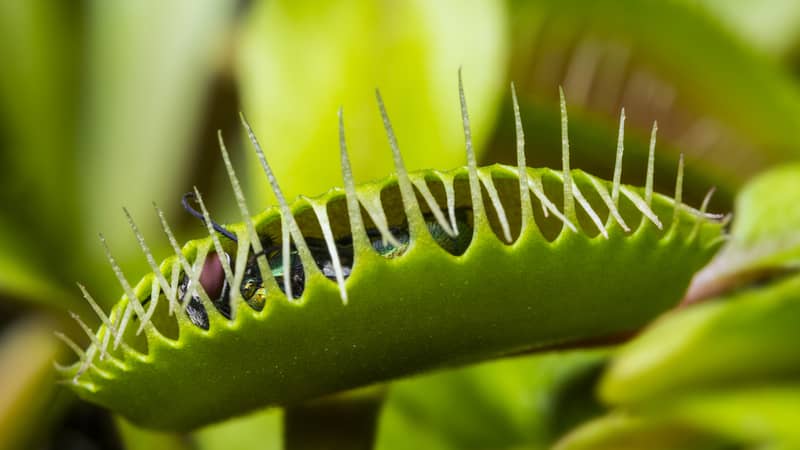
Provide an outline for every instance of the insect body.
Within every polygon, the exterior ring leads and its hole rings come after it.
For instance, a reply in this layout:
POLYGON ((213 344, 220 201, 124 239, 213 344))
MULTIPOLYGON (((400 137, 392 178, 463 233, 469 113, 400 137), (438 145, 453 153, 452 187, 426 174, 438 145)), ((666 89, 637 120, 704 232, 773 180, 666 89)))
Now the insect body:
MULTIPOLYGON (((518 166, 476 167, 465 104, 461 90, 463 120, 467 146, 467 166, 451 171, 406 172, 381 98, 379 102, 398 174, 380 181, 354 187, 340 115, 341 155, 344 186, 317 198, 300 198, 290 206, 285 200, 251 130, 246 126, 280 205, 252 218, 224 146, 221 150, 244 222, 217 230, 198 192, 197 197, 210 236, 179 247, 165 220, 164 229, 176 253, 158 266, 132 220, 131 225, 154 272, 132 287, 109 253, 109 258, 125 294, 107 316, 84 291, 104 324, 94 333, 84 326, 92 342, 86 350, 73 346, 81 359, 72 366, 59 368, 78 395, 109 408, 142 425, 182 431, 268 405, 289 405, 322 395, 430 369, 633 331, 679 301, 693 273, 711 258, 723 235, 721 218, 681 204, 681 164, 674 199, 652 193, 653 164, 649 164, 646 187, 621 186, 617 169, 611 182, 569 168, 565 105, 562 98, 563 172, 526 167, 519 119, 518 166)), ((622 146, 620 141, 616 167, 621 163, 622 146)))
MULTIPOLYGON (((300 298, 303 292, 305 276, 302 263, 296 246, 292 246, 290 252, 290 269, 288 270, 282 266, 281 249, 279 245, 269 245, 271 240, 264 240, 262 245, 267 256, 271 272, 279 287, 283 290, 283 277, 290 273, 293 298, 300 298)), ((447 234, 439 223, 429 213, 424 216, 426 225, 434 240, 450 253, 460 254, 465 251, 471 238, 472 229, 466 219, 466 211, 461 209, 456 212, 458 219, 459 233, 454 238, 447 234)), ((397 244, 385 241, 379 230, 372 228, 365 230, 371 245, 377 253, 386 258, 398 257, 407 249, 409 242, 409 233, 407 225, 389 228, 397 244)), ((324 240, 310 237, 306 242, 316 265, 326 278, 336 282, 336 273, 334 265, 324 240)), ((251 255, 245 269, 241 292, 243 299, 250 300, 260 289, 265 294, 255 255, 251 255)), ((354 262, 354 251, 352 237, 346 237, 335 241, 344 279, 349 278, 354 262)))
MULTIPOLYGON (((263 252, 267 257, 271 272, 279 287, 285 293, 283 286, 283 278, 289 275, 293 298, 302 298, 305 282, 305 272, 296 246, 290 246, 290 264, 288 269, 282 266, 281 246, 273 244, 272 238, 264 238, 262 242, 263 252)), ((225 278, 221 262, 216 254, 211 254, 204 264, 200 284, 209 296, 216 309, 227 319, 231 319, 231 292, 230 285, 225 278)), ((465 251, 471 239, 472 229, 467 220, 467 212, 464 208, 456 211, 458 234, 454 237, 449 235, 430 213, 424 216, 428 230, 435 241, 450 253, 458 255, 465 251)), ((240 288, 241 298, 256 310, 262 310, 267 297, 266 289, 260 273, 255 254, 251 253, 247 262, 240 288)), ((388 229, 399 245, 385 241, 379 230, 372 228, 366 230, 372 246, 382 257, 391 258, 402 255, 409 243, 409 234, 407 225, 388 229)), ((335 267, 324 240, 316 238, 307 238, 306 243, 317 266, 323 275, 332 281, 336 281, 335 267)), ((353 266, 354 258, 353 242, 350 236, 335 241, 344 279, 349 277, 353 266)), ((207 330, 209 326, 208 317, 199 295, 195 293, 190 296, 186 311, 189 318, 197 326, 207 330)), ((178 285, 178 298, 184 298, 189 290, 189 279, 184 273, 178 285)), ((224 254, 230 265, 231 255, 224 254)))

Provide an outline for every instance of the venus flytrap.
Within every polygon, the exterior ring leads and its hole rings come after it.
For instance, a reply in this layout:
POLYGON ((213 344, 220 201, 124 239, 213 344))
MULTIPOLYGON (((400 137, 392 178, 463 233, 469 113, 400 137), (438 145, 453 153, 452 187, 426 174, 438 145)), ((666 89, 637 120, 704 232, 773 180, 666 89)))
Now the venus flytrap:
POLYGON ((797 164, 792 164, 764 173, 745 187, 737 200, 736 220, 727 244, 698 276, 689 295, 690 300, 706 302, 667 314, 622 349, 612 360, 599 385, 599 393, 604 402, 616 408, 609 415, 579 428, 564 439, 558 449, 567 450, 608 448, 608 442, 639 442, 633 448, 653 448, 643 443, 659 441, 665 429, 699 448, 717 448, 708 444, 745 446, 749 448, 800 448, 798 400, 800 396, 800 354, 795 343, 800 342, 800 275, 797 270, 797 201, 800 196, 797 164))
POLYGON ((760 175, 751 181, 739 194, 736 201, 737 218, 732 227, 729 241, 711 263, 700 272, 693 282, 686 300, 692 302, 724 293, 751 283, 760 282, 798 270, 800 266, 800 209, 786 206, 796 204, 800 199, 800 189, 797 184, 800 179, 800 163, 784 165, 760 175))
MULTIPOLYGON (((712 256, 722 237, 721 218, 686 206, 680 200, 680 175, 675 200, 643 189, 602 180, 570 167, 566 104, 562 96, 563 172, 526 167, 519 115, 518 165, 477 167, 463 87, 459 84, 468 165, 451 171, 406 171, 388 113, 377 95, 397 174, 382 180, 355 186, 340 120, 340 146, 344 187, 315 198, 301 197, 287 204, 253 131, 244 123, 279 205, 251 218, 237 178, 223 146, 222 152, 244 222, 222 226, 213 222, 204 204, 200 204, 210 237, 189 242, 181 250, 164 221, 164 228, 176 252, 135 286, 129 286, 123 273, 111 262, 126 294, 108 315, 113 327, 103 324, 77 364, 62 371, 64 378, 81 397, 108 407, 142 426, 183 431, 269 405, 291 406, 323 395, 446 366, 454 366, 519 352, 568 345, 636 330, 679 300, 693 273, 712 256), (112 345, 112 333, 119 337, 120 346, 112 345)), ((140 247, 152 258, 142 238, 140 247)))

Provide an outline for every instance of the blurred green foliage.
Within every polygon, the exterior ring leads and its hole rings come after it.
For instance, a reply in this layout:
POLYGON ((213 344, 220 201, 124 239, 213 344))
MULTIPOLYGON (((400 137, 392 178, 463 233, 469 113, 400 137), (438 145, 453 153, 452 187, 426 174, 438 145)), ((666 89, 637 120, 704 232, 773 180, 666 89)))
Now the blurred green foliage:
MULTIPOLYGON (((64 432, 72 402, 43 371, 58 350, 48 331, 57 327, 79 341, 81 330, 65 321, 69 309, 91 318, 72 283, 83 279, 102 305, 110 305, 120 295, 95 236, 102 230, 131 280, 146 268, 118 207, 127 204, 156 252, 164 255, 165 240, 159 236, 149 202, 159 202, 184 238, 201 231, 178 207, 179 195, 197 184, 207 195, 219 220, 237 221, 212 134, 222 128, 239 166, 258 169, 241 145, 236 113, 241 109, 250 117, 288 194, 314 195, 339 184, 335 110, 343 105, 356 178, 364 181, 390 173, 389 153, 373 99, 373 88, 381 88, 409 167, 449 168, 463 163, 455 71, 462 66, 477 145, 485 163, 511 161, 514 147, 508 81, 515 80, 522 104, 530 165, 560 167, 556 86, 564 85, 569 103, 574 166, 610 176, 620 106, 627 109, 625 181, 641 183, 651 121, 659 120, 658 181, 662 191, 671 190, 678 151, 688 154, 686 197, 695 205, 711 185, 719 186, 718 210, 726 211, 739 188, 761 170, 799 157, 800 101, 797 79, 800 9, 792 0, 726 2, 716 0, 570 1, 368 2, 208 1, 136 2, 0 1, 0 340, 0 448, 71 448, 87 430, 64 432)), ((391 388, 379 427, 378 447, 469 448, 545 447, 575 423, 601 411, 591 395, 597 356, 555 354, 501 362, 404 381, 391 388), (576 374, 589 374, 567 395, 562 392, 576 374)), ((673 448, 671 438, 705 449, 729 443, 798 438, 791 427, 781 428, 797 399, 796 371, 760 390, 735 384, 648 407, 643 415, 615 412, 572 435, 563 448, 673 448), (767 425, 755 430, 737 425, 743 422, 767 425)), ((738 197, 732 242, 705 274, 726 287, 758 281, 767 285, 796 268, 797 166, 760 177, 738 197)), ((655 366, 664 365, 701 329, 706 337, 685 348, 689 366, 700 360, 722 332, 737 347, 745 340, 755 355, 764 343, 747 337, 765 327, 780 341, 790 335, 797 316, 785 311, 796 290, 782 284, 665 319, 619 355, 623 362, 639 345, 655 366)), ((205 429, 190 437, 155 436, 122 423, 118 437, 131 449, 152 442, 206 449, 280 447, 280 412, 267 412, 205 429)), ((269 202, 261 175, 254 170, 244 174, 251 197, 269 202)), ((636 372, 670 395, 662 373, 636 372)), ((739 368, 721 365, 706 375, 740 375, 739 368)))
POLYGON ((658 320, 614 356, 598 384, 600 397, 615 408, 613 412, 578 429, 561 442, 562 449, 608 449, 608 443, 635 439, 659 441, 662 431, 686 443, 687 448, 725 448, 729 444, 737 448, 797 448, 800 444, 798 429, 800 392, 800 355, 794 343, 800 342, 800 277, 797 273, 795 237, 800 221, 793 206, 800 198, 800 181, 796 164, 767 171, 748 184, 737 199, 738 215, 729 241, 707 270, 718 271, 717 267, 732 268, 721 278, 697 277, 700 283, 715 283, 715 289, 704 291, 706 295, 724 294, 711 301, 673 312, 658 320))
MULTIPOLYGON (((394 171, 384 127, 375 102, 374 88, 380 88, 398 138, 406 166, 411 170, 434 167, 446 169, 464 164, 464 143, 455 78, 458 67, 464 70, 476 146, 481 152, 493 125, 500 95, 506 88, 506 68, 508 57, 507 19, 503 3, 488 0, 427 2, 422 0, 399 2, 388 9, 382 3, 351 0, 338 2, 280 1, 262 2, 255 6, 244 25, 237 67, 244 107, 271 160, 289 199, 297 195, 316 195, 342 183, 339 167, 337 109, 343 106, 351 164, 357 182, 369 181, 394 171)), ((253 190, 259 202, 273 201, 254 155, 247 159, 259 187, 253 190)))

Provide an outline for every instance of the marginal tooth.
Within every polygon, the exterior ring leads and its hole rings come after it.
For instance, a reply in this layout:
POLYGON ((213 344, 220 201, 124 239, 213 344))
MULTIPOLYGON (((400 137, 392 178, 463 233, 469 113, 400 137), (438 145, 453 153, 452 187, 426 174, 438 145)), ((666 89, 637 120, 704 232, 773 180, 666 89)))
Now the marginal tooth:
POLYGON ((158 266, 154 257, 138 227, 127 209, 123 207, 123 210, 129 224, 129 225, 137 240, 141 249, 145 256, 147 261, 157 280, 168 299, 170 299, 174 297, 169 284, 158 266))
MULTIPOLYGON (((59 363, 56 361, 52 361, 53 367, 57 372, 64 373, 71 372, 71 365, 63 365, 59 363)), ((59 382, 59 381, 63 382, 63 380, 58 380, 55 382, 59 382)))
POLYGON ((707 216, 706 212, 709 204, 716 190, 716 187, 712 187, 708 191, 703 200, 694 226, 689 239, 692 240, 698 235, 703 218, 707 216))
POLYGON ((339 131, 340 157, 342 175, 345 191, 349 221, 354 245, 357 248, 363 248, 369 245, 368 239, 361 214, 361 207, 356 193, 354 180, 346 143, 343 116, 343 110, 340 106, 338 113, 339 131))
POLYGON ((655 225, 659 230, 663 229, 663 225, 658 217, 641 197, 636 193, 623 186, 620 191, 635 205, 637 209, 655 225))
POLYGON ((233 304, 234 300, 242 299, 241 294, 241 287, 249 256, 249 250, 251 247, 249 239, 249 234, 245 233, 244 235, 238 237, 238 246, 236 255, 234 277, 234 283, 230 285, 231 291, 230 297, 232 312, 239 306, 233 304))
POLYGON ((63 342, 82 360, 84 359, 86 355, 85 351, 72 340, 61 332, 55 330, 54 335, 63 342))
POLYGON ((575 198, 579 204, 589 216, 591 220, 595 225, 603 237, 608 238, 608 233, 602 221, 597 213, 593 209, 590 204, 583 195, 576 183, 575 184, 573 180, 573 193, 575 198))
MULTIPOLYGON (((178 261, 182 267, 187 277, 191 277, 194 272, 192 267, 184 255, 170 227, 162 210, 157 205, 153 204, 160 221, 163 230, 167 236, 178 261)), ((197 293, 201 298, 202 302, 207 305, 212 303, 204 289, 200 289, 197 293)), ((179 299, 182 303, 182 309, 185 309, 188 305, 186 299, 189 294, 188 288, 183 299, 179 299)), ((205 255, 201 255, 203 259, 198 262, 203 265, 204 261, 205 255)), ((196 259, 200 259, 199 251, 196 259)), ((178 292, 176 288, 174 292, 178 292)), ((201 266, 200 270, 202 270, 202 265, 201 266)))
POLYGON ((708 206, 716 190, 716 187, 711 187, 713 188, 710 188, 703 200, 700 210, 701 214, 705 214, 707 211, 708 206))
POLYGON ((291 257, 290 250, 291 238, 288 223, 283 217, 281 222, 282 248, 282 266, 285 271, 283 278, 284 288, 287 297, 291 302, 294 298, 291 283, 292 276, 291 257))
POLYGON ((195 295, 199 297, 206 313, 209 317, 217 311, 216 307, 210 299, 199 281, 208 252, 209 248, 206 246, 197 247, 194 263, 190 266, 181 253, 181 256, 184 262, 184 271, 188 279, 186 291, 182 299, 180 299, 182 313, 188 314, 187 310, 191 303, 191 298, 195 295))
MULTIPOLYGON (((194 192, 197 200, 200 206, 209 235, 210 236, 219 260, 223 269, 224 275, 227 282, 232 288, 234 285, 234 276, 226 253, 223 248, 215 230, 214 229, 212 220, 204 202, 202 196, 195 185, 194 192)), ((231 318, 235 317, 235 303, 231 302, 230 306, 231 310, 231 318)))
POLYGON ((173 262, 171 276, 171 289, 172 295, 169 299, 169 315, 171 316, 174 312, 178 310, 179 306, 177 296, 177 289, 179 281, 180 272, 180 268, 181 268, 179 259, 175 258, 173 262))
MULTIPOLYGON (((528 181, 529 187, 534 186, 541 192, 541 196, 539 196, 539 193, 535 191, 534 192, 539 200, 541 205, 543 214, 545 218, 548 218, 550 213, 550 209, 548 206, 549 199, 544 195, 542 183, 540 178, 536 177, 535 176, 532 180, 529 176, 528 181), (543 198, 548 202, 543 201, 542 198, 543 198)), ((553 209, 557 209, 554 205, 553 203, 553 209)), ((530 188, 533 189, 533 187, 530 188)), ((549 203, 552 204, 552 202, 549 203)))
MULTIPOLYGON (((100 319, 102 323, 106 326, 110 334, 116 338, 117 334, 117 330, 103 310, 97 303, 89 293, 85 286, 78 282, 77 285, 81 291, 83 296, 90 305, 100 319)), ((105 352, 105 346, 101 349, 105 352)))
POLYGON ((310 202, 318 219, 328 251, 331 257, 332 262, 337 283, 339 287, 341 298, 344 304, 347 304, 348 299, 346 290, 343 270, 331 227, 327 212, 327 204, 315 202, 310 202))
POLYGON ((593 186, 600 197, 609 210, 610 215, 620 226, 625 232, 630 232, 630 229, 625 222, 618 209, 604 185, 593 177, 588 177, 593 185, 593 186))
POLYGON ((511 87, 513 107, 515 119, 516 146, 517 164, 521 204, 521 233, 523 233, 527 227, 533 220, 532 204, 528 184, 528 180, 527 165, 525 151, 525 138, 521 118, 517 96, 514 83, 512 81, 511 87))
POLYGON ((658 128, 657 121, 654 121, 651 133, 649 148, 648 160, 645 190, 645 200, 648 206, 650 206, 652 202, 654 175, 654 159, 657 130, 658 128))
POLYGON ((142 321, 139 328, 136 333, 137 335, 141 333, 144 329, 144 323, 150 323, 153 315, 155 311, 159 300, 160 294, 159 284, 155 282, 151 282, 151 298, 149 307, 146 312, 145 320, 142 321))
POLYGON ((618 139, 615 162, 612 189, 612 199, 615 205, 618 205, 621 180, 622 166, 622 162, 624 150, 624 132, 625 110, 623 107, 621 111, 619 123, 618 139))
MULTIPOLYGON (((232 164, 220 130, 218 133, 218 139, 222 156, 242 219, 246 226, 250 244, 255 254, 261 277, 266 288, 267 284, 271 285, 276 283, 272 275, 267 258, 263 251, 263 247, 255 229, 252 219, 251 219, 245 196, 232 164)), ((248 247, 240 245, 240 252, 248 252, 248 247)))
POLYGON ((397 179, 402 201, 404 206, 404 211, 408 221, 411 239, 415 239, 415 234, 422 232, 424 225, 424 220, 406 169, 402 159, 397 140, 382 98, 379 91, 376 88, 376 97, 383 123, 389 142, 397 175, 397 179))
MULTIPOLYGON (((56 331, 54 335, 63 342, 78 356, 80 363, 79 367, 71 381, 73 384, 77 384, 79 377, 88 370, 89 367, 92 367, 99 371, 92 361, 97 350, 93 347, 92 347, 86 352, 67 336, 60 332, 56 331)), ((59 370, 69 371, 71 367, 65 367, 58 364, 59 370)))
POLYGON ((73 378, 73 382, 77 383, 78 378, 84 373, 91 367, 97 370, 97 366, 95 366, 93 360, 97 353, 98 349, 94 347, 90 347, 86 353, 86 357, 82 361, 80 366, 78 370, 73 378))
MULTIPOLYGON (((92 343, 96 348, 100 349, 101 345, 100 341, 95 334, 83 321, 80 316, 70 310, 69 312, 70 317, 77 322, 80 327, 85 333, 92 343)), ((103 359, 109 355, 105 351, 101 349, 101 359, 103 359)))
MULTIPOLYGON (((107 351, 112 335, 113 334, 109 332, 104 335, 102 344, 101 349, 101 351, 107 351)), ((124 349, 128 350, 130 349, 121 339, 121 344, 123 348, 124 349)), ((118 332, 116 336, 114 336, 115 340, 118 338, 122 339, 121 338, 121 334, 118 332)))
POLYGON ((267 161, 264 153, 252 129, 242 113, 240 117, 243 125, 254 148, 272 190, 279 204, 282 220, 282 229, 283 261, 287 272, 284 277, 285 292, 290 302, 294 298, 290 289, 291 267, 289 263, 289 236, 295 244, 306 275, 310 276, 319 270, 316 265, 310 250, 299 228, 282 191, 272 170, 267 161))
POLYGON ((424 178, 418 178, 414 177, 411 181, 417 188, 431 212, 444 231, 451 237, 456 237, 457 233, 452 228, 444 215, 440 206, 437 202, 430 190, 424 178))
POLYGON ((489 198, 496 211, 503 233, 504 240, 508 243, 512 242, 509 222, 495 185, 491 176, 486 174, 482 171, 478 171, 478 175, 484 186, 486 187, 489 198))
POLYGON ((543 188, 541 180, 539 177, 529 177, 528 181, 530 189, 539 200, 545 209, 550 211, 566 226, 574 232, 578 231, 576 226, 573 222, 560 212, 556 206, 546 195, 543 188))
POLYGON ((461 69, 460 67, 458 73, 459 89, 459 93, 462 121, 465 139, 470 193, 473 211, 473 225, 475 232, 480 229, 485 218, 485 214, 477 172, 477 165, 471 135, 471 129, 466 100, 464 92, 461 69))
POLYGON ((186 293, 183 300, 183 308, 185 312, 191 303, 189 299, 194 295, 199 296, 209 318, 209 320, 214 311, 217 311, 216 307, 210 299, 199 281, 208 253, 208 246, 198 247, 195 261, 192 267, 187 271, 188 281, 186 293))
POLYGON ((130 304, 133 303, 129 300, 126 304, 125 308, 120 318, 118 329, 118 333, 116 337, 115 337, 113 349, 116 350, 122 343, 124 347, 123 337, 128 324, 133 313, 133 306, 130 304))
POLYGON ((145 312, 142 306, 126 278, 125 278, 124 274, 111 253, 104 236, 100 233, 99 238, 104 249, 107 258, 123 290, 128 297, 129 303, 133 308, 140 320, 145 324, 145 312))
POLYGON ((372 221, 381 234, 384 246, 389 243, 396 247, 401 247, 404 245, 398 241, 389 230, 386 216, 379 196, 365 195, 356 193, 360 202, 363 204, 372 221))
POLYGON ((455 199, 454 178, 449 174, 438 171, 434 171, 434 172, 442 182, 445 191, 446 201, 451 228, 457 236, 458 233, 458 225, 455 214, 455 199))
POLYGON ((76 283, 87 301, 106 327, 108 331, 104 336, 100 348, 101 356, 105 355, 112 336, 115 338, 115 342, 122 345, 126 349, 130 349, 124 342, 123 337, 124 327, 118 330, 109 316, 104 313, 104 312, 82 284, 76 283))
POLYGON ((564 216, 572 222, 577 222, 577 219, 572 191, 572 179, 570 169, 570 158, 568 128, 568 119, 565 98, 563 88, 559 87, 561 122, 562 144, 562 162, 564 198, 564 216))
POLYGON ((680 213, 682 202, 683 179, 684 173, 684 156, 681 152, 679 159, 676 180, 675 195, 674 200, 673 227, 677 227, 678 222, 680 217, 680 213))
POLYGON ((79 361, 81 362, 77 371, 73 379, 73 383, 77 384, 77 381, 89 368, 94 366, 93 361, 95 354, 96 356, 97 351, 94 347, 90 347, 87 351, 84 357, 79 361))

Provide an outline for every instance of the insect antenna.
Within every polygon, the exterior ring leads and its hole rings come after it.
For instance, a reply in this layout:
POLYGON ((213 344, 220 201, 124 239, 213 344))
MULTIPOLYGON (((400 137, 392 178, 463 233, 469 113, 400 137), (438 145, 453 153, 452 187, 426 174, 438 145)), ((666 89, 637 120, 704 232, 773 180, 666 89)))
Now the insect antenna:
MULTIPOLYGON (((205 224, 207 224, 207 220, 205 215, 195 209, 189 204, 189 200, 197 201, 197 197, 195 192, 187 192, 182 197, 181 203, 184 209, 190 214, 205 224)), ((238 242, 237 236, 209 218, 208 221, 213 229, 234 242, 238 242)))

